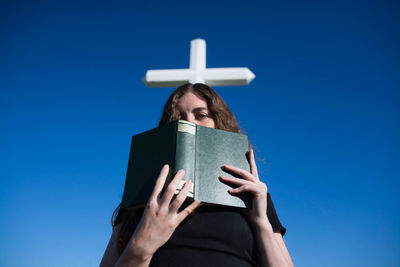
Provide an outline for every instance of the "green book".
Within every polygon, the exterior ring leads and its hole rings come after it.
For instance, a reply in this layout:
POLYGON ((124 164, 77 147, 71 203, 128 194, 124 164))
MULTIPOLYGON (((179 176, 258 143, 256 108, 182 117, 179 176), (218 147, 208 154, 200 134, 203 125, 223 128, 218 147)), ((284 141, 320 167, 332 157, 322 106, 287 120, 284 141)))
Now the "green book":
POLYGON ((164 164, 170 165, 170 171, 166 181, 166 186, 179 169, 185 169, 185 175, 176 193, 180 190, 185 180, 191 180, 193 185, 188 197, 194 200, 199 200, 205 204, 221 205, 245 208, 251 206, 251 196, 248 192, 232 196, 228 191, 234 185, 222 183, 219 179, 220 175, 233 176, 223 170, 222 166, 231 165, 249 171, 249 165, 246 155, 249 150, 249 143, 246 135, 197 125, 183 120, 179 120, 134 136, 132 140, 122 204, 122 208, 136 208, 146 204, 153 190, 157 178, 164 164))

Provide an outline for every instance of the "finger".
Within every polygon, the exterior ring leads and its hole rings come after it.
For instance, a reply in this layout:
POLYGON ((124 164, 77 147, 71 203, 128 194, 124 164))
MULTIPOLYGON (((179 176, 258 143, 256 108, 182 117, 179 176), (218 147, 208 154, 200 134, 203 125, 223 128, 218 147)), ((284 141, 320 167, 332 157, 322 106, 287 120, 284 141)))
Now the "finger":
POLYGON ((179 170, 166 189, 162 198, 161 203, 161 207, 164 208, 168 209, 169 206, 177 188, 185 173, 184 170, 179 170))
POLYGON ((151 199, 155 199, 160 196, 161 193, 165 183, 165 181, 168 175, 169 169, 169 165, 167 164, 162 167, 162 168, 158 178, 157 178, 155 186, 152 193, 150 197, 150 201, 151 199))
POLYGON ((197 200, 196 200, 178 214, 178 221, 181 222, 190 214, 197 208, 200 206, 201 202, 197 200))
POLYGON ((259 179, 257 167, 255 161, 254 151, 251 147, 250 149, 249 158, 249 162, 250 166, 251 174, 254 176, 258 179, 259 179))
POLYGON ((253 183, 253 182, 243 179, 239 178, 224 176, 219 176, 220 180, 237 185, 242 185, 246 184, 253 183))
POLYGON ((224 165, 224 168, 228 171, 232 172, 245 179, 251 181, 257 181, 258 179, 252 175, 252 174, 247 171, 244 170, 240 168, 229 165, 224 165))
POLYGON ((236 194, 246 192, 252 193, 255 196, 266 196, 267 192, 267 188, 265 184, 261 183, 262 184, 245 184, 237 188, 233 188, 229 190, 228 189, 229 193, 236 194))
POLYGON ((170 211, 173 212, 177 212, 187 197, 192 185, 192 182, 189 180, 185 182, 185 183, 181 190, 172 202, 170 206, 170 211))

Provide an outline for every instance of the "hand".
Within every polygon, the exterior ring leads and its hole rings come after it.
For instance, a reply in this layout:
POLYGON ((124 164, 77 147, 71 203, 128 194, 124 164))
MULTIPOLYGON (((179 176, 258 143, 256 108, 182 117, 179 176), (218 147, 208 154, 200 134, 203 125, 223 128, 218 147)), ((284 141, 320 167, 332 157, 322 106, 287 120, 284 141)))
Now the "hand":
POLYGON ((185 200, 191 186, 191 180, 187 181, 175 198, 173 198, 177 187, 184 176, 184 170, 179 170, 162 195, 162 190, 169 171, 169 165, 164 165, 158 178, 151 196, 146 206, 142 217, 136 229, 129 242, 133 250, 135 250, 134 255, 144 260, 152 257, 152 256, 162 245, 166 243, 179 224, 196 208, 200 205, 200 201, 195 201, 178 213, 179 209, 185 200))
POLYGON ((219 177, 224 182, 228 182, 236 185, 239 187, 230 189, 229 192, 232 194, 236 194, 244 192, 250 192, 253 196, 252 208, 249 210, 248 215, 251 222, 258 224, 262 224, 266 222, 269 222, 267 216, 267 185, 260 181, 254 157, 254 153, 253 149, 250 149, 249 154, 249 158, 250 172, 244 170, 233 166, 228 165, 224 165, 225 170, 229 172, 233 173, 243 178, 244 179, 224 176, 219 177))

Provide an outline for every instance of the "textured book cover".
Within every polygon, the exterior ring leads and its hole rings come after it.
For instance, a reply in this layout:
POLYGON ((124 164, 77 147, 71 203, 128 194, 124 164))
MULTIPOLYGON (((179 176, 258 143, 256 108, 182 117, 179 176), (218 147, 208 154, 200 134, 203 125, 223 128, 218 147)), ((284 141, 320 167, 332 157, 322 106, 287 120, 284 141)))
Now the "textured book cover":
POLYGON ((219 179, 220 175, 230 176, 221 167, 227 164, 249 171, 249 166, 246 156, 249 149, 248 139, 246 135, 196 125, 187 121, 179 120, 134 136, 132 140, 122 204, 123 209, 144 206, 150 196, 163 164, 169 164, 170 172, 166 184, 172 179, 178 170, 185 169, 184 181, 191 180, 193 184, 193 188, 188 196, 195 200, 199 200, 207 204, 243 207, 251 207, 251 196, 245 193, 235 196, 228 193, 232 185, 222 183, 219 179))

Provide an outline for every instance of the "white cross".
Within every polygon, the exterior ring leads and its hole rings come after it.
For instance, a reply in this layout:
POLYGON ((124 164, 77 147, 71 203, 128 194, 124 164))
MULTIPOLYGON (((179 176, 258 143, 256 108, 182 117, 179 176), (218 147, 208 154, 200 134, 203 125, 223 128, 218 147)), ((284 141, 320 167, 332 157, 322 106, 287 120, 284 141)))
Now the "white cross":
POLYGON ((176 87, 186 83, 204 83, 210 86, 220 86, 243 85, 249 84, 256 76, 247 68, 206 68, 206 42, 202 39, 196 39, 191 41, 190 58, 190 67, 187 69, 152 70, 147 71, 143 81, 148 87, 176 87))

